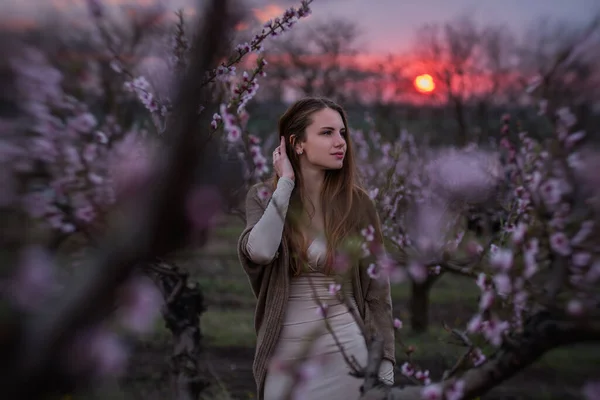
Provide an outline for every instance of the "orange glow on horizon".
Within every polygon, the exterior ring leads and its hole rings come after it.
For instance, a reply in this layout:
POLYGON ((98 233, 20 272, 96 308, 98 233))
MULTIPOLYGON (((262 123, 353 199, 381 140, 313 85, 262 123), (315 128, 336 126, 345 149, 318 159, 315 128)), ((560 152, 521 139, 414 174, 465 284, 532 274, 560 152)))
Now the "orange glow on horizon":
POLYGON ((423 74, 418 76, 417 76, 414 81, 414 85, 417 90, 418 91, 422 93, 430 93, 434 91, 435 89, 435 83, 431 75, 427 74, 423 74))
POLYGON ((255 17, 259 22, 264 23, 268 21, 277 17, 281 16, 285 10, 281 6, 273 4, 270 4, 265 7, 260 9, 258 8, 253 8, 252 11, 255 17))
POLYGON ((249 28, 249 24, 245 22, 239 22, 239 23, 235 25, 234 30, 237 31, 244 31, 248 29, 249 28))

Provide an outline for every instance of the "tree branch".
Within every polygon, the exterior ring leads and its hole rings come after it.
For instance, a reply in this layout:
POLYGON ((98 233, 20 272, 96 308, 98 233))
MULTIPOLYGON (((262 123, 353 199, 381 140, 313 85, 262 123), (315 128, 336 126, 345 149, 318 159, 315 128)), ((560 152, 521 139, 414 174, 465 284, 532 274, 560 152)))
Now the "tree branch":
MULTIPOLYGON (((62 366, 64 362, 64 353, 73 339, 73 335, 101 322, 112 307, 120 286, 129 278, 136 265, 168 253, 183 245, 189 236, 192 228, 185 215, 184 201, 192 185, 210 176, 196 176, 197 167, 216 170, 220 161, 214 154, 205 136, 196 129, 198 104, 206 104, 209 96, 200 84, 201 71, 208 71, 222 55, 230 19, 229 1, 213 0, 206 5, 205 24, 197 36, 191 55, 190 68, 179 83, 176 99, 176 114, 172 121, 172 142, 164 152, 165 157, 157 167, 153 184, 135 194, 118 224, 113 225, 91 261, 88 271, 70 285, 71 289, 55 304, 51 304, 24 322, 24 332, 12 358, 2 360, 0 367, 6 372, 0 379, 0 385, 8 398, 37 398, 52 391, 69 390, 85 383, 68 375, 62 366)), ((204 112, 203 119, 211 118, 204 112)), ((204 121, 206 127, 210 122, 204 121)))
MULTIPOLYGON (((464 393, 464 399, 474 398, 485 394, 494 387, 510 378, 533 363, 550 350, 563 346, 584 342, 600 340, 600 319, 573 320, 563 315, 556 315, 546 311, 542 311, 533 316, 526 323, 522 334, 514 335, 511 339, 511 346, 505 344, 481 366, 467 371, 460 378, 465 382, 464 393)), ((366 392, 360 399, 416 400, 421 398, 422 387, 413 386, 402 388, 379 388, 373 393, 366 392)))

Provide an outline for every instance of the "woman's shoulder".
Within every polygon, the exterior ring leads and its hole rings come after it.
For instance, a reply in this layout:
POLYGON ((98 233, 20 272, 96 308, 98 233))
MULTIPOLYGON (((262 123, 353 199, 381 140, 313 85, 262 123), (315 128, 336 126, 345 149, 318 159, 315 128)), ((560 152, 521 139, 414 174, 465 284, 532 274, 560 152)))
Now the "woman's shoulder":
POLYGON ((263 180, 250 185, 246 193, 246 204, 247 206, 252 203, 262 206, 263 208, 267 205, 273 194, 274 189, 274 185, 272 180, 263 180))
POLYGON ((267 191, 272 193, 274 186, 272 179, 265 179, 267 180, 262 180, 254 183, 249 186, 247 193, 249 195, 259 195, 263 192, 267 191))

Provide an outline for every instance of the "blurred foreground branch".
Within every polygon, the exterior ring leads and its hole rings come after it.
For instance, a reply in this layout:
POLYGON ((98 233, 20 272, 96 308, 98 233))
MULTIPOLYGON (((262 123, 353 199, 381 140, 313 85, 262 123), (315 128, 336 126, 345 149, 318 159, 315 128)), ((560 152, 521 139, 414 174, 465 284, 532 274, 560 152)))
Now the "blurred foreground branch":
POLYGON ((210 97, 202 87, 200 71, 206 71, 213 67, 222 54, 232 22, 229 1, 213 0, 205 6, 204 25, 195 37, 190 56, 190 64, 177 85, 173 116, 168 127, 172 141, 154 167, 151 183, 135 193, 122 205, 120 220, 112 224, 98 247, 85 272, 72 282, 55 304, 48 304, 22 323, 18 344, 10 357, 2 359, 0 385, 6 398, 38 398, 49 393, 71 391, 86 385, 89 381, 66 371, 64 358, 74 337, 92 327, 99 325, 112 310, 119 288, 131 275, 135 266, 174 251, 188 241, 194 225, 187 220, 184 204, 190 190, 208 176, 198 175, 198 169, 218 170, 220 159, 213 147, 217 145, 208 140, 208 132, 198 132, 198 126, 208 126, 210 116, 205 112, 198 117, 199 104, 208 105, 210 97))

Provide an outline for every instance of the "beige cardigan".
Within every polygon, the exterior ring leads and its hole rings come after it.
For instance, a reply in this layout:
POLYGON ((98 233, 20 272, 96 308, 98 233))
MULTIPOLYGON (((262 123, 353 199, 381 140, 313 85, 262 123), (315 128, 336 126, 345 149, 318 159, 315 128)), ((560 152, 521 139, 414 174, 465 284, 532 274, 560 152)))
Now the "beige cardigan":
MULTIPOLYGON (((262 400, 265 380, 269 362, 277 343, 282 325, 288 297, 290 278, 289 266, 290 254, 287 244, 283 239, 275 259, 269 265, 259 265, 252 262, 245 251, 249 234, 253 226, 258 222, 267 206, 269 199, 261 200, 258 195, 259 188, 265 184, 257 184, 250 188, 246 198, 246 226, 238 240, 238 257, 248 278, 257 301, 254 322, 257 339, 253 371, 257 387, 257 400, 262 400)), ((392 311, 389 280, 374 280, 369 277, 367 271, 369 259, 361 259, 353 269, 352 284, 359 313, 365 324, 368 335, 378 334, 384 340, 384 357, 395 364, 395 348, 392 311)), ((361 202, 366 218, 364 227, 371 223, 376 229, 376 238, 383 244, 379 218, 372 202, 364 192, 361 202)))

